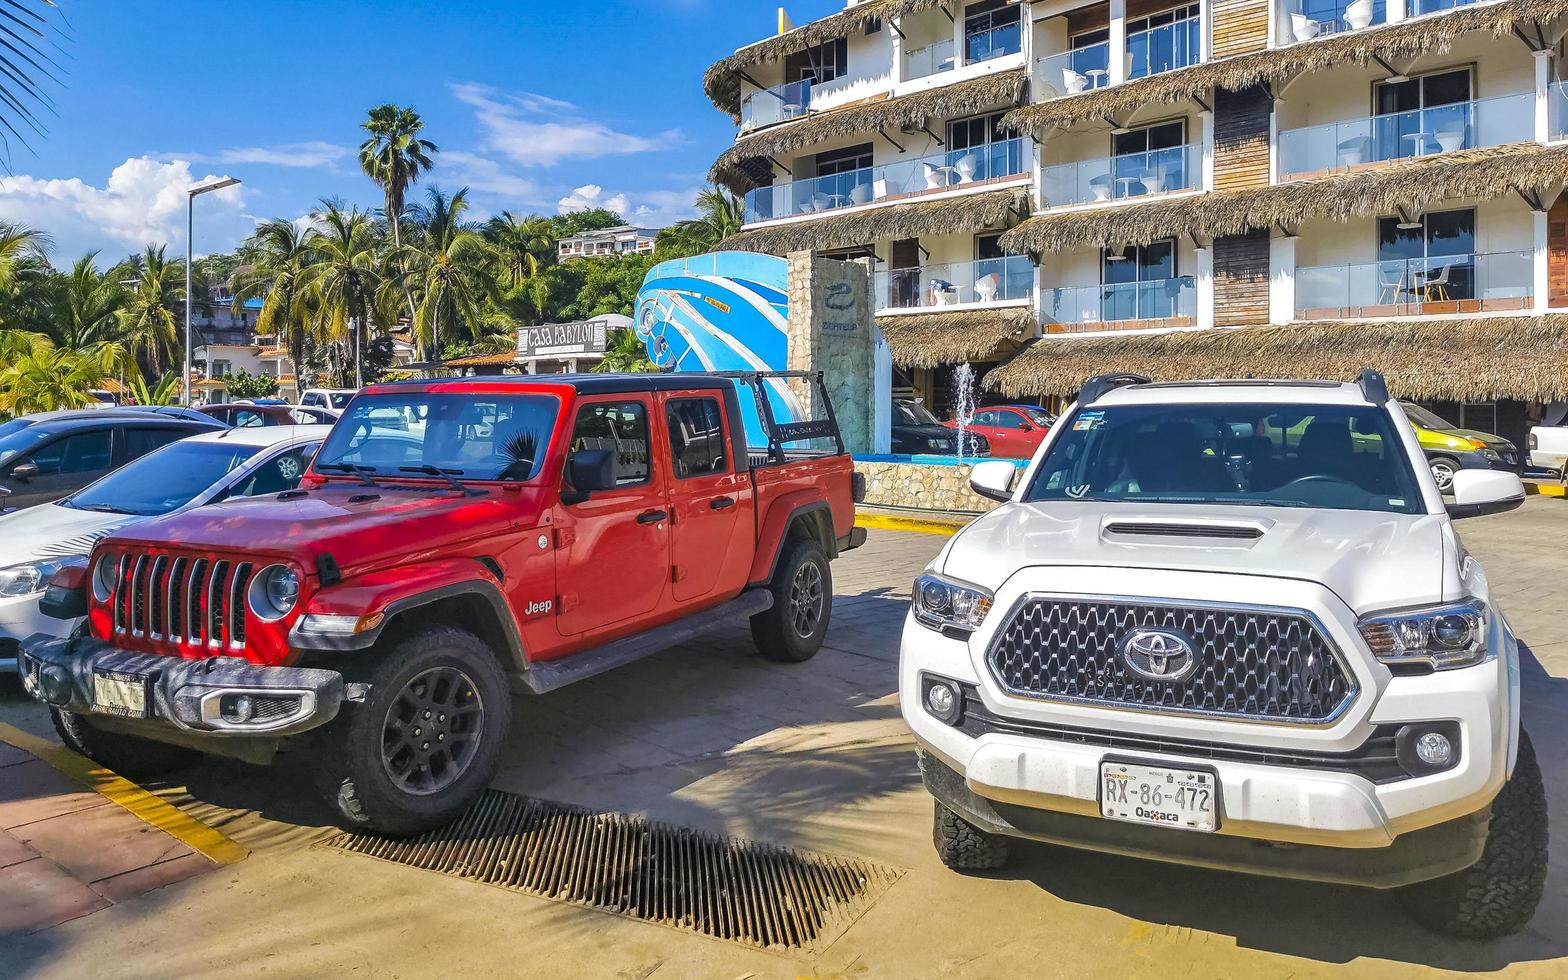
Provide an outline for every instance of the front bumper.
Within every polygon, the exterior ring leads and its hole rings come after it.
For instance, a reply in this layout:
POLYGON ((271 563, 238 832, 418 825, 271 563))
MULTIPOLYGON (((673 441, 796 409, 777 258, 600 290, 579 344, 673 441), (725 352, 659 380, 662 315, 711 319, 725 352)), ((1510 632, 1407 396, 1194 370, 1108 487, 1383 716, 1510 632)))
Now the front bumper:
POLYGON ((1517 473, 1523 470, 1523 459, 1517 450, 1494 450, 1491 455, 1479 450, 1471 451, 1458 451, 1444 450, 1428 452, 1429 457, 1440 456, 1452 457, 1458 461, 1462 469, 1486 469, 1517 473))
POLYGON ((325 669, 257 666, 239 658, 225 657, 191 660, 126 651, 90 637, 62 639, 36 634, 23 642, 21 670, 24 688, 33 698, 76 714, 102 716, 148 728, 164 728, 203 738, 279 737, 297 734, 324 725, 336 716, 346 696, 342 674, 325 669), (146 714, 128 718, 123 711, 108 711, 95 701, 95 674, 142 680, 146 685, 146 714), (244 711, 233 710, 244 703, 244 711))
POLYGON ((1024 571, 999 590, 994 610, 1005 611, 1020 591, 1145 595, 1144 583, 1175 601, 1225 595, 1227 602, 1308 610, 1320 621, 1355 673, 1359 692, 1341 714, 1325 724, 1295 725, 1018 697, 1005 691, 984 656, 1002 617, 989 618, 970 639, 935 632, 906 617, 900 660, 901 711, 926 759, 951 771, 958 784, 932 785, 937 797, 978 826, 993 832, 1218 867, 1388 887, 1455 871, 1477 860, 1480 850, 1464 843, 1487 810, 1508 772, 1516 702, 1514 645, 1500 616, 1494 618, 1494 660, 1467 669, 1398 677, 1360 651, 1352 612, 1324 588, 1303 582, 1201 573, 1075 568, 1024 571), (1100 764, 1109 756, 1156 766, 1202 768, 1218 778, 1219 828, 1213 835, 1127 824, 1100 816, 1100 764), (1449 724, 1458 732, 1459 760, 1452 768, 1428 776, 1389 771, 1388 761, 1368 760, 1369 749, 1405 724, 1449 724), (989 724, 939 721, 924 705, 922 676, 938 677, 971 688, 989 724), (1321 849, 1334 860, 1298 862, 1275 853, 1293 848, 1321 849), (1436 859, 1404 838, 1442 843, 1436 859))

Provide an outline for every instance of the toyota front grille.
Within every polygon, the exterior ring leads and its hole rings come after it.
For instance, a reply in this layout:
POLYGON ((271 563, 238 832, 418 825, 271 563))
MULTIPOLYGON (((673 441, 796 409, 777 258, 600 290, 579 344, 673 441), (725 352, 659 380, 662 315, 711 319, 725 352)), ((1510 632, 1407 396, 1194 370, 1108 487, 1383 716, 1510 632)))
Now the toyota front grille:
POLYGON ((1029 596, 1016 605, 994 638, 988 656, 991 671, 1005 690, 1016 696, 1177 713, 1202 714, 1258 721, 1323 724, 1338 716, 1355 695, 1355 681, 1328 638, 1308 615, 1299 611, 1247 607, 1193 606, 1115 599, 1087 599, 1029 596), (1137 674, 1122 654, 1122 639, 1139 628, 1178 631, 1191 639, 1193 666, 1181 676, 1154 678, 1137 674))
POLYGON ((253 563, 198 557, 124 553, 117 556, 117 586, 110 600, 114 634, 187 646, 235 649, 244 647, 246 594, 253 572, 253 563))

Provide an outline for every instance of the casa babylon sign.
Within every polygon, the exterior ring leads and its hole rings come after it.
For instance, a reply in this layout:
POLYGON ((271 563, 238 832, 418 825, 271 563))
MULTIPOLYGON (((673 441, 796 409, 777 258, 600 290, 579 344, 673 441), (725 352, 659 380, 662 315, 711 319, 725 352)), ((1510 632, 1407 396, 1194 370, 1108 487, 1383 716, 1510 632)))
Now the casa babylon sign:
POLYGON ((602 354, 606 351, 608 321, 603 319, 526 327, 518 330, 517 353, 520 357, 559 356, 577 356, 591 354, 602 354))

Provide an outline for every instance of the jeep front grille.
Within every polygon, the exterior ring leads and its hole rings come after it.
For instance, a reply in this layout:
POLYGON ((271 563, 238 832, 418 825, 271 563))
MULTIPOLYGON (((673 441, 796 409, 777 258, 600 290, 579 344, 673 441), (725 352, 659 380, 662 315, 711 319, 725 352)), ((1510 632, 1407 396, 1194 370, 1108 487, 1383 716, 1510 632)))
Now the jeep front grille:
POLYGON ((117 586, 110 600, 114 634, 191 646, 237 649, 244 647, 246 594, 253 572, 253 563, 180 556, 121 553, 117 559, 117 586))
POLYGON ((1210 714, 1249 720, 1320 724, 1335 718, 1355 695, 1355 682, 1330 641, 1307 615, 1299 611, 1216 606, 1194 606, 1115 599, 1088 599, 1029 596, 1019 603, 994 637, 987 659, 994 676, 1008 693, 1024 697, 1180 713, 1210 714), (1183 630, 1196 642, 1197 670, 1185 681, 1148 680, 1132 672, 1119 654, 1119 641, 1126 632, 1136 627, 1162 627, 1183 630))

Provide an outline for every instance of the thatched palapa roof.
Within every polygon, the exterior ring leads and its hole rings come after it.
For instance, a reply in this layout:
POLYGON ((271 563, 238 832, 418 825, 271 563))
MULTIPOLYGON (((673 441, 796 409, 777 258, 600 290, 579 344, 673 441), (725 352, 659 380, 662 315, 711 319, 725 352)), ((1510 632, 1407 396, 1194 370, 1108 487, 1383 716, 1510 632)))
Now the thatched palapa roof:
POLYGON ((704 88, 714 105, 738 121, 741 99, 741 75, 751 68, 864 29, 874 19, 886 20, 943 4, 946 0, 868 0, 852 8, 802 26, 792 31, 747 46, 709 67, 704 76, 704 88))
POLYGON ((1303 323, 1281 326, 1216 329, 1146 335, 1041 339, 1007 363, 985 375, 985 386, 1012 396, 1072 393, 1090 376, 1110 372, 1134 372, 1162 381, 1245 377, 1352 380, 1363 367, 1384 371, 1392 393, 1407 398, 1481 401, 1506 398, 1546 401, 1568 399, 1568 313, 1541 316, 1303 323))
POLYGON ((895 132, 903 126, 921 126, 926 119, 966 115, 1017 103, 1023 98, 1028 76, 1021 68, 896 98, 825 111, 799 120, 763 129, 740 139, 720 156, 710 171, 710 180, 740 191, 752 183, 739 165, 748 159, 772 156, 846 136, 873 134, 884 127, 895 132))
POLYGON ((1003 225, 1012 215, 1029 213, 1028 194, 1012 188, 922 202, 890 204, 835 216, 812 217, 739 232, 722 242, 719 248, 784 255, 792 251, 850 248, 889 238, 899 239, 958 232, 974 232, 1003 225))
POLYGON ((891 350, 893 362, 901 366, 926 368, 987 358, 1002 341, 1020 340, 1032 332, 1035 323, 1034 314, 1027 308, 931 312, 878 316, 876 322, 891 350))
POLYGON ((1002 239, 1003 248, 1020 253, 1047 253, 1083 248, 1143 244, 1174 236, 1216 237, 1279 226, 1291 227, 1310 219, 1346 220, 1357 216, 1391 214, 1402 208, 1414 215, 1444 200, 1473 197, 1495 199, 1513 189, 1528 194, 1549 195, 1568 181, 1568 147, 1523 143, 1406 159, 1372 170, 1234 191, 1221 191, 1120 206, 1038 215, 1016 226, 1002 239))
POLYGON ((1281 83, 1303 73, 1327 70, 1347 64, 1367 65, 1377 57, 1398 60, 1448 50, 1456 39, 1470 32, 1489 31, 1500 36, 1519 30, 1534 43, 1551 36, 1537 37, 1537 26, 1568 14, 1568 0, 1506 0, 1502 3, 1464 7, 1438 15, 1335 35, 1285 47, 1216 60, 1017 109, 1006 116, 1002 125, 1042 137, 1052 129, 1088 119, 1119 118, 1149 104, 1167 103, 1194 97, 1204 98, 1215 88, 1238 90, 1260 83, 1281 83))

